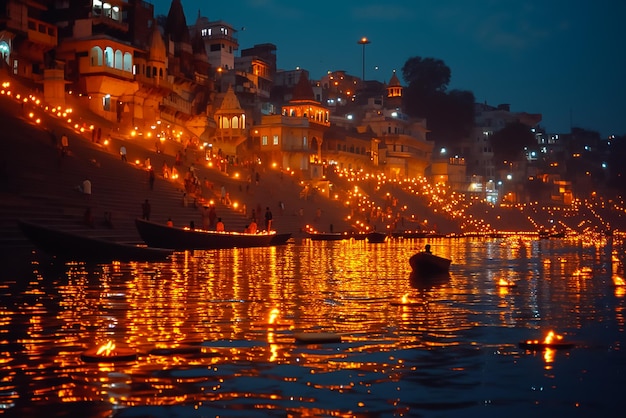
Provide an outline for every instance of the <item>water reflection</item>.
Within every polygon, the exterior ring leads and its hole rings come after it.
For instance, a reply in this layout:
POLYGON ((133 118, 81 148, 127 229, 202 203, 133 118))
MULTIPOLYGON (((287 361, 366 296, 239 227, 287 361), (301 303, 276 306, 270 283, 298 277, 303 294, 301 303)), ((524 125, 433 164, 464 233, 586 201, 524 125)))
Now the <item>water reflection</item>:
POLYGON ((616 393, 621 377, 601 374, 613 361, 624 362, 624 296, 613 283, 622 263, 623 243, 514 238, 499 240, 461 239, 429 240, 434 253, 453 260, 449 276, 427 280, 411 277, 408 258, 426 244, 420 240, 393 240, 379 245, 360 241, 313 242, 268 248, 181 252, 167 262, 94 265, 76 263, 56 267, 33 259, 27 274, 2 282, 2 381, 0 385, 0 404, 7 416, 47 415, 61 416, 76 407, 82 416, 151 416, 168 413, 180 416, 262 416, 273 410, 277 415, 418 415, 438 411, 444 416, 465 413, 522 415, 535 411, 567 410, 571 414, 610 413, 620 399, 616 393), (540 337, 550 329, 582 342, 581 347, 568 351, 518 349, 518 341, 540 337), (81 360, 82 352, 108 342, 137 353, 136 361, 90 363, 81 360), (300 332, 339 334, 341 342, 298 344, 293 336, 300 332), (501 278, 516 286, 502 286, 501 278))

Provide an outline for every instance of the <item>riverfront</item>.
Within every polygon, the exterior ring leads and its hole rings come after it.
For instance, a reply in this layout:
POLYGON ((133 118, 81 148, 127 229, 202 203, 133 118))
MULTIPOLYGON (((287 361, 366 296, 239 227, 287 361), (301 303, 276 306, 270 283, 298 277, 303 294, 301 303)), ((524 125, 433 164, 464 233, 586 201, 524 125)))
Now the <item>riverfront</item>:
POLYGON ((623 275, 623 267, 612 260, 625 249, 622 242, 571 240, 441 238, 432 240, 394 240, 375 245, 363 241, 311 242, 266 248, 182 252, 163 263, 117 263, 93 266, 75 262, 60 267, 33 261, 12 281, 4 282, 0 296, 4 319, 0 327, 4 343, 0 402, 5 417, 68 416, 98 417, 219 416, 401 416, 454 417, 466 415, 528 417, 619 415, 624 381, 620 365, 624 363, 624 287, 614 286, 613 278, 623 275), (429 282, 411 281, 408 257, 429 242, 435 252, 453 259, 449 279, 429 282), (109 341, 138 353, 134 361, 92 363, 81 360, 82 353, 109 341), (520 341, 543 337, 550 329, 577 345, 569 350, 528 350, 517 347, 520 341), (297 332, 331 332, 341 335, 341 343, 301 345, 293 340, 297 332), (515 283, 515 287, 500 287, 499 278, 515 283))

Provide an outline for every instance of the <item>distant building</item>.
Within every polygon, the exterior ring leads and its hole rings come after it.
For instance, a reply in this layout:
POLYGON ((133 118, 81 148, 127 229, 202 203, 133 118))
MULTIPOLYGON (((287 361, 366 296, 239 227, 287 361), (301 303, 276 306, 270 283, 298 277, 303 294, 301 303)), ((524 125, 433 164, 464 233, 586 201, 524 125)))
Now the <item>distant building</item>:
POLYGON ((268 163, 275 164, 281 169, 293 171, 303 178, 314 179, 323 177, 324 165, 322 154, 322 147, 325 132, 330 126, 329 110, 313 99, 313 92, 308 79, 305 75, 301 73, 298 83, 293 89, 292 98, 283 108, 280 115, 263 115, 261 122, 253 127, 253 147, 268 163))

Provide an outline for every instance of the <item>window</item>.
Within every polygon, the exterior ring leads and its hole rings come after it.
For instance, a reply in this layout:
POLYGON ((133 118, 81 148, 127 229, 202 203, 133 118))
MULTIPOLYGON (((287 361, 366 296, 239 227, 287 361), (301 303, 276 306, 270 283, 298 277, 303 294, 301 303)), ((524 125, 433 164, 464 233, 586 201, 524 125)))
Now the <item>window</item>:
POLYGON ((279 143, 279 137, 278 135, 274 135, 273 138, 273 145, 278 145, 279 143))
POLYGON ((116 50, 115 55, 115 68, 121 70, 123 69, 123 55, 121 50, 116 50))
POLYGON ((112 48, 108 46, 105 50, 104 54, 105 60, 105 66, 113 68, 114 66, 114 53, 112 48))
POLYGON ((267 135, 263 135, 261 141, 261 145, 265 145, 264 146, 268 145, 268 139, 267 135))
POLYGON ((110 95, 107 94, 107 95, 103 97, 103 110, 108 111, 112 110, 111 109, 111 106, 110 95))
POLYGON ((303 143, 302 141, 303 148, 306 148, 307 147, 307 143, 308 141, 306 136, 303 137, 303 143))
POLYGON ((96 46, 91 49, 90 54, 91 66, 102 66, 102 50, 100 47, 96 46))
POLYGON ((132 62, 132 56, 130 53, 126 52, 124 55, 123 70, 128 72, 132 72, 133 65, 132 62))

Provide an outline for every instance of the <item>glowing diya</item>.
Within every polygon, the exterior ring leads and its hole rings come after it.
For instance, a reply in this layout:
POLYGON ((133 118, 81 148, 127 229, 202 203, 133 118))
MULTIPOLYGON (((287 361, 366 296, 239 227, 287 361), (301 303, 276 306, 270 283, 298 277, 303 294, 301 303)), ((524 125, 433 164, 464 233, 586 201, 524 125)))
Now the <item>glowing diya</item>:
POLYGON ((545 348, 558 349, 566 349, 574 347, 576 345, 572 342, 564 341, 563 336, 557 334, 552 331, 550 331, 542 341, 538 340, 528 340, 520 342, 519 345, 520 348, 533 349, 541 349, 545 348))
POLYGON ((420 306, 424 304, 423 302, 420 302, 410 299, 406 293, 400 300, 396 301, 392 301, 390 304, 393 306, 420 306))
POLYGON ((136 360, 137 354, 133 349, 116 347, 113 342, 110 341, 105 344, 85 351, 81 355, 81 359, 86 362, 106 362, 129 361, 136 360))
POLYGON ((296 333, 294 336, 297 343, 309 344, 332 343, 341 343, 341 336, 337 334, 328 332, 321 332, 319 333, 296 333))

